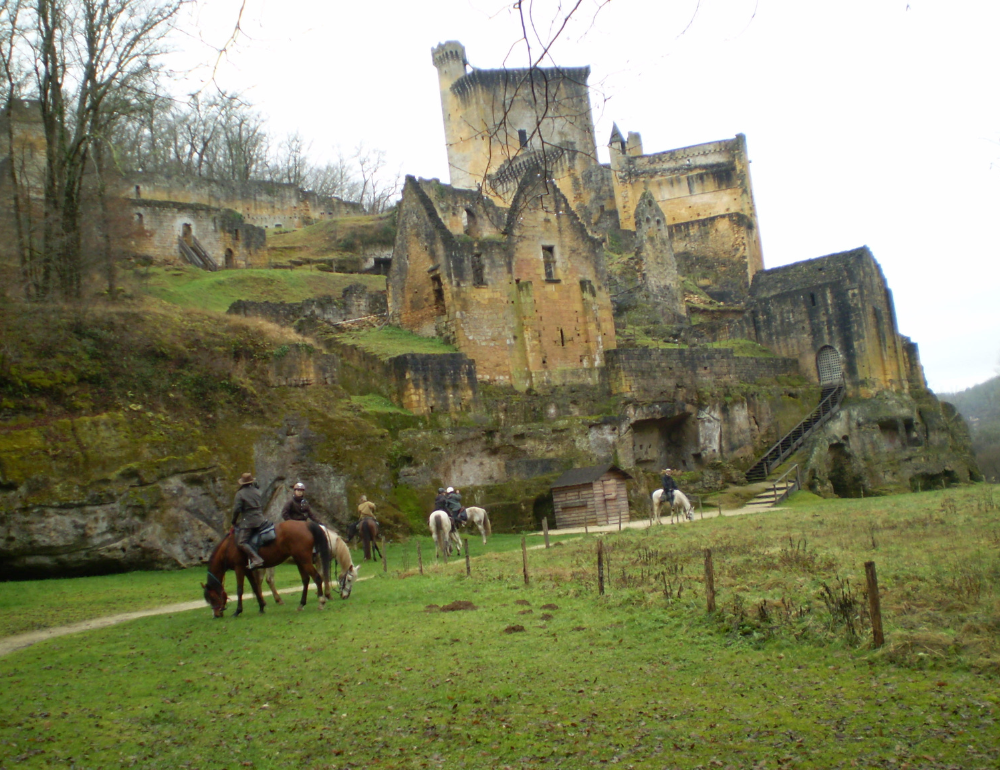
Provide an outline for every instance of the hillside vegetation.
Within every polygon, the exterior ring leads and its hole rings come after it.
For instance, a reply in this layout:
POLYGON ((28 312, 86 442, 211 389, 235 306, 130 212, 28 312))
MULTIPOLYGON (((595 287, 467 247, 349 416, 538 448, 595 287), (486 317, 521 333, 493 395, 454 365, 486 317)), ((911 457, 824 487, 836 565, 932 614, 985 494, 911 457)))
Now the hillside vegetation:
POLYGON ((375 291, 385 289, 385 277, 376 275, 344 274, 321 271, 310 266, 292 270, 252 269, 209 272, 185 266, 135 268, 130 275, 133 291, 150 296, 179 307, 224 313, 236 300, 280 302, 299 302, 303 300, 327 295, 339 297, 348 285, 359 283, 375 291))
POLYGON ((987 479, 994 481, 1000 480, 1000 375, 959 393, 943 394, 939 398, 953 404, 969 425, 973 448, 982 472, 987 479))
POLYGON ((391 252, 395 239, 395 213, 379 215, 363 215, 344 217, 322 221, 294 231, 274 231, 268 233, 268 259, 271 264, 284 265, 294 262, 324 262, 326 267, 355 272, 360 269, 360 256, 370 252, 391 252))

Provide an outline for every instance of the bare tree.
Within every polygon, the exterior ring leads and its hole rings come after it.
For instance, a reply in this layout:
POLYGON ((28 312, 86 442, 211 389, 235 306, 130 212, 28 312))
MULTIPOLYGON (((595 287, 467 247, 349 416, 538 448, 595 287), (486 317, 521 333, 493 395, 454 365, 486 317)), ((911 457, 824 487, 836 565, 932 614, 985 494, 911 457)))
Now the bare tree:
POLYGON ((382 213, 391 208, 400 190, 400 172, 391 173, 386 169, 387 162, 386 153, 382 150, 368 147, 362 142, 356 147, 353 159, 357 167, 361 188, 357 199, 368 213, 382 213))
POLYGON ((81 296, 83 273, 81 220, 85 174, 95 142, 106 141, 113 114, 137 92, 144 92, 155 72, 154 61, 162 51, 161 44, 182 0, 33 0, 24 27, 25 55, 32 61, 33 89, 37 98, 46 148, 43 188, 43 213, 41 263, 36 295, 43 298, 54 290, 67 299, 81 296))
POLYGON ((308 166, 303 185, 321 195, 336 197, 348 201, 357 201, 361 200, 362 186, 350 159, 346 158, 342 152, 338 150, 336 159, 321 166, 308 166))

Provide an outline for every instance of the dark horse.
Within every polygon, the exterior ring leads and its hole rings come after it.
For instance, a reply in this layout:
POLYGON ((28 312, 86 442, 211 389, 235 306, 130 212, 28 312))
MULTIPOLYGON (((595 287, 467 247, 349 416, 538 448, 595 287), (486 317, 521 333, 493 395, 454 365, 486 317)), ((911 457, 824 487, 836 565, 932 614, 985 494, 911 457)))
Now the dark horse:
MULTIPOLYGON (((293 559, 298 567, 303 583, 303 590, 299 609, 304 608, 307 599, 310 577, 315 581, 318 589, 320 610, 325 606, 326 599, 323 595, 323 583, 330 581, 331 554, 328 540, 321 527, 313 522, 289 520, 276 525, 276 540, 259 548, 259 554, 264 561, 263 567, 250 573, 250 582, 262 613, 265 608, 260 576, 263 572, 263 568, 276 566, 289 558, 293 559), (320 559, 322 575, 313 564, 313 552, 314 546, 320 559)), ((232 530, 216 547, 209 560, 207 584, 202 584, 205 600, 212 607, 215 618, 222 616, 228 600, 224 585, 224 576, 229 569, 236 573, 238 601, 234 616, 241 615, 244 578, 247 574, 247 555, 238 548, 232 530)))
POLYGON ((378 523, 374 518, 365 516, 360 522, 353 522, 348 526, 346 541, 350 542, 355 536, 360 534, 364 551, 364 560, 372 560, 372 548, 378 553, 380 560, 382 557, 382 553, 379 548, 377 542, 379 531, 378 523))

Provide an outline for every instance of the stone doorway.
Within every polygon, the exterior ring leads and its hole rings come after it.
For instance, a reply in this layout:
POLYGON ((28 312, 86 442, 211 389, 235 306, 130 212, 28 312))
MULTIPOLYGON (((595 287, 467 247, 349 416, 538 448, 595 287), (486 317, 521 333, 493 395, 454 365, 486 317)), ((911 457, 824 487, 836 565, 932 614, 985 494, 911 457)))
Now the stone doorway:
POLYGON ((820 385, 824 387, 839 385, 843 380, 843 373, 840 353, 833 347, 828 345, 820 348, 817 353, 816 360, 817 369, 820 385))
POLYGON ((636 466, 644 470, 658 473, 662 468, 667 467, 682 470, 692 470, 698 465, 694 455, 698 447, 698 431, 697 420, 690 419, 691 415, 687 412, 667 417, 637 421, 631 425, 633 440, 633 455, 636 466))

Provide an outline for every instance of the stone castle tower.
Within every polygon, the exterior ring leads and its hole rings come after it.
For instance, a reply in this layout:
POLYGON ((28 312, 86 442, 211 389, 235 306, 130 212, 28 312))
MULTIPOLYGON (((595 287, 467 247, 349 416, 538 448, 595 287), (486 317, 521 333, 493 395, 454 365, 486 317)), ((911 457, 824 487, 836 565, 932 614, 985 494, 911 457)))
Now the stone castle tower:
POLYGON ((458 41, 448 41, 432 49, 432 60, 438 71, 451 185, 465 189, 479 189, 495 201, 509 203, 522 177, 530 170, 544 169, 545 176, 557 178, 576 166, 585 167, 596 163, 596 146, 588 87, 589 67, 569 68, 481 69, 469 68, 464 47, 458 41))

